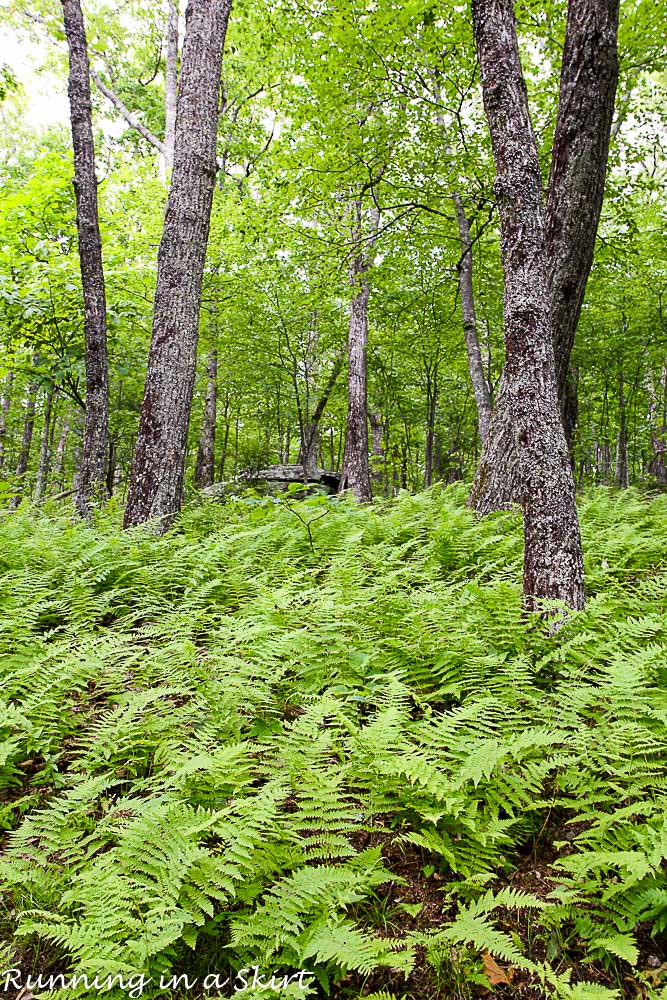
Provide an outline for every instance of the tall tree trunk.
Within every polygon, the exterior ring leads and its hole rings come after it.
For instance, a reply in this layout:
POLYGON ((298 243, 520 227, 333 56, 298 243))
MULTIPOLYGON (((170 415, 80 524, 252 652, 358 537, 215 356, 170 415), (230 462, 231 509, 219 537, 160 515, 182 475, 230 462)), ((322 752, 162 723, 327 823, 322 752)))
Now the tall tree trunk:
POLYGON ((189 0, 186 15, 186 26, 178 97, 174 163, 159 254, 152 336, 138 436, 133 458, 124 525, 129 528, 155 516, 160 519, 158 530, 165 530, 181 506, 186 446, 196 367, 196 356, 203 273, 217 165, 216 148, 222 56, 231 0, 189 0))
POLYGON ((52 408, 55 391, 54 383, 50 383, 46 394, 44 412, 41 444, 34 495, 35 502, 39 502, 45 493, 49 469, 50 453, 50 440, 52 408))
POLYGON ((504 283, 505 379, 509 410, 515 429, 514 443, 518 457, 524 525, 524 598, 527 609, 536 610, 540 598, 559 599, 572 608, 582 608, 585 600, 583 560, 572 470, 558 406, 554 358, 552 313, 549 304, 547 253, 544 224, 540 165, 528 107, 527 93, 520 60, 512 0, 473 0, 473 23, 481 70, 483 100, 490 132, 496 172, 495 187, 501 226, 501 249, 504 283))
MULTIPOLYGON (((558 395, 562 419, 570 445, 574 435, 576 381, 569 369, 569 361, 592 260, 603 195, 618 73, 617 38, 619 0, 570 0, 561 73, 558 113, 554 138, 547 203, 545 234, 549 267, 548 292, 553 311, 552 324, 558 395)), ((506 507, 519 500, 519 465, 513 444, 513 429, 505 380, 502 376, 496 398, 490 430, 481 456, 470 504, 481 514, 506 507)))
POLYGON ((656 390, 650 375, 647 386, 649 399, 649 421, 651 432, 652 455, 648 467, 648 471, 655 479, 656 483, 663 485, 667 484, 667 368, 663 366, 656 390))
POLYGON ((80 515, 89 516, 93 501, 106 498, 106 471, 108 444, 108 375, 105 289, 98 215, 97 185, 92 124, 89 65, 85 25, 79 0, 62 0, 65 31, 69 49, 69 98, 74 158, 74 183, 77 211, 77 226, 80 264, 83 291, 86 381, 86 415, 82 461, 79 473, 76 506, 80 515))
MULTIPOLYGON (((358 248, 350 266, 350 281, 353 291, 350 312, 348 338, 348 407, 344 455, 339 490, 350 489, 359 502, 368 502, 372 499, 368 450, 367 383, 368 300, 369 294, 368 271, 371 265, 372 239, 369 246, 363 247, 361 243, 363 227, 363 206, 360 198, 354 203, 355 219, 353 238, 358 248)), ((373 208, 371 236, 376 232, 379 220, 377 210, 373 208)))
MULTIPOLYGON (((491 391, 484 370, 479 341, 474 298, 472 245, 470 225, 460 193, 456 190, 452 196, 456 216, 459 235, 460 257, 458 268, 464 335, 468 360, 468 366, 477 409, 478 429, 481 445, 486 439, 491 418, 492 404, 491 391)), ((444 138, 446 154, 451 154, 447 131, 447 126, 444 114, 440 110, 436 116, 444 138)), ((434 97, 437 102, 441 103, 441 94, 436 73, 432 72, 434 97)))
POLYGON ((384 428, 381 414, 375 412, 369 411, 368 417, 371 430, 371 474, 372 482, 383 487, 383 471, 385 463, 385 450, 383 441, 384 435, 384 428))
POLYGON ((179 12, 178 7, 178 0, 169 0, 168 5, 169 10, 168 17, 166 45, 165 102, 164 164, 166 177, 173 169, 175 136, 178 77, 179 12))
POLYGON ((427 385, 427 406, 424 475, 424 486, 427 488, 431 486, 433 481, 435 438, 435 428, 437 411, 438 389, 438 367, 436 363, 432 370, 428 372, 427 385))
POLYGON ((311 477, 315 474, 317 467, 318 439, 319 425, 344 362, 346 352, 343 350, 336 356, 332 369, 319 397, 317 404, 310 417, 302 428, 298 464, 303 465, 305 478, 311 477))
POLYGON ((615 473, 616 483, 619 488, 629 488, 630 482, 628 456, 627 423, 627 413, 623 374, 620 370, 618 380, 619 402, 619 429, 617 438, 616 465, 615 473))
POLYGON ((0 469, 2 469, 5 459, 7 432, 8 416, 11 403, 11 390, 13 379, 13 371, 10 370, 6 375, 3 381, 2 395, 0 397, 0 469))
POLYGON ((212 485, 214 481, 215 469, 215 446, 217 395, 217 353, 215 349, 211 349, 208 354, 207 377, 207 388, 202 425, 200 433, 194 478, 195 487, 202 488, 212 485))
MULTIPOLYGON (((39 382, 35 381, 29 387, 26 398, 22 438, 15 473, 18 483, 22 486, 28 467, 33 437, 37 391, 39 386, 39 382)), ((10 509, 16 509, 20 502, 21 496, 17 494, 10 500, 10 509)))
POLYGON ((457 220, 461 253, 459 265, 459 283, 464 331, 469 371, 477 410, 479 438, 482 447, 486 440, 491 419, 492 405, 491 391, 485 374, 479 342, 474 300, 472 244, 469 220, 466 215, 462 200, 459 194, 455 193, 453 197, 457 220))
POLYGON ((70 415, 66 413, 63 420, 61 431, 56 448, 53 464, 52 473, 52 481, 59 484, 61 491, 64 485, 63 476, 65 450, 69 434, 70 426, 70 415))

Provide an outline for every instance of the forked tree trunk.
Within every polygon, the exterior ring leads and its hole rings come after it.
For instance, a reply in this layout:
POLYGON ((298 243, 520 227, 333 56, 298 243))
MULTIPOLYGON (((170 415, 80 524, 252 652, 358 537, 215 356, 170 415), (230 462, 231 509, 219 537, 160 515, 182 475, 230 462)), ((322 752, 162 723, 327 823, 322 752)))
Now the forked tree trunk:
POLYGON ((195 376, 199 318, 203 274, 217 164, 216 149, 222 57, 231 0, 189 0, 186 15, 186 25, 178 96, 174 163, 159 254, 152 334, 138 436, 133 458, 124 526, 138 525, 151 518, 160 518, 158 529, 164 532, 181 506, 186 447, 195 376))
MULTIPOLYGON (((619 0, 570 0, 569 5, 547 202, 545 235, 549 270, 548 290, 553 310, 552 321, 558 396, 567 440, 572 443, 576 418, 576 381, 568 366, 591 264, 602 203, 618 73, 617 40, 619 0)), ((498 387, 490 430, 480 460, 470 503, 481 514, 507 507, 519 500, 518 460, 514 450, 512 424, 504 373, 498 387)))
POLYGON ((39 502, 45 493, 49 469, 50 455, 51 422, 52 410, 55 388, 52 382, 47 391, 45 402, 41 443, 34 494, 35 501, 39 502))
POLYGON ((199 488, 211 486, 214 482, 215 468, 215 447, 217 396, 217 353, 215 349, 211 349, 208 355, 207 376, 207 389, 202 424, 200 433, 194 478, 194 484, 199 488))
MULTIPOLYGON (((350 265, 350 282, 353 292, 350 310, 348 337, 348 409, 346 425, 345 446, 339 492, 349 489, 360 503, 372 500, 368 446, 367 395, 367 360, 369 287, 368 272, 372 262, 372 238, 368 247, 361 246, 363 226, 363 203, 359 200, 354 203, 355 221, 353 237, 359 247, 350 265)), ((377 230, 379 219, 375 208, 372 215, 372 237, 377 230)))
POLYGON ((345 358, 345 350, 341 350, 335 359, 334 364, 316 405, 308 421, 302 428, 298 462, 304 469, 304 475, 308 477, 315 474, 317 467, 319 426, 330 397, 343 365, 345 358))
MULTIPOLYGON (((29 387, 26 398, 22 438, 15 473, 18 482, 21 487, 28 468, 33 436, 37 392, 39 386, 39 382, 35 381, 29 387)), ((21 496, 17 494, 10 500, 10 509, 16 509, 20 502, 21 496)))
POLYGON ((106 471, 108 444, 108 375, 105 289, 98 215, 97 185, 93 136, 89 65, 85 25, 79 0, 62 0, 65 31, 69 49, 69 98, 74 159, 74 185, 76 198, 79 257, 83 291, 86 381, 86 414, 82 460, 78 478, 76 505, 80 516, 89 516, 93 502, 106 498, 106 471))
POLYGON ((0 469, 2 469, 5 460, 7 433, 8 416, 11 403, 11 390, 13 379, 13 372, 9 371, 6 375, 3 381, 2 395, 0 397, 0 469))
POLYGON ((572 608, 582 608, 585 602, 583 561, 573 476, 559 412, 553 348, 553 329, 548 290, 548 271, 540 165, 528 107, 527 93, 520 60, 512 0, 473 0, 473 23, 481 70, 483 100, 490 133, 496 172, 495 188, 501 226, 501 250, 504 282, 505 388, 518 459, 524 526, 524 599, 527 610, 536 610, 542 598, 560 600, 572 608))

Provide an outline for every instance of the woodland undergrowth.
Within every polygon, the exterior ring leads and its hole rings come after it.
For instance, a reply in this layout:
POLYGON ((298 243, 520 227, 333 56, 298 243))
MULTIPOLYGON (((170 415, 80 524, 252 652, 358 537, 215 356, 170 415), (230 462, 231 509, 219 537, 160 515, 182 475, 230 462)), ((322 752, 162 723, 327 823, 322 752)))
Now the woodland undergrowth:
MULTIPOLYGON (((187 996, 227 996, 231 991, 200 988, 207 974, 256 966, 268 973, 309 969, 307 990, 292 982, 280 996, 393 997, 552 996, 580 1000, 629 996, 667 997, 667 768, 667 501, 634 492, 590 491, 580 499, 589 602, 553 635, 521 610, 521 535, 518 514, 505 512, 477 522, 465 506, 465 490, 455 485, 358 508, 339 498, 247 497, 189 506, 168 536, 122 531, 114 508, 83 526, 63 506, 28 507, 0 515, 1 696, 0 815, 1 966, 42 973, 188 975, 197 981, 187 996)), ((143 996, 172 995, 150 984, 143 996)))

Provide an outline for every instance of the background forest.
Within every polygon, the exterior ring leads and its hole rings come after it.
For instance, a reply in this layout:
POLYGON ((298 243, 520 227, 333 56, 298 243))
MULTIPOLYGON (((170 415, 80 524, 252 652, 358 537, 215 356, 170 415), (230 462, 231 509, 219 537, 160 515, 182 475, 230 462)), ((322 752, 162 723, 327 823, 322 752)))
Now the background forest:
POLYGON ((649 0, 476 1, 467 4, 382 0, 188 0, 31 0, 4 0, 0 69, 0 677, 0 993, 22 997, 99 995, 96 975, 110 996, 405 998, 667 998, 667 345, 666 55, 664 10, 649 0), (292 485, 275 492, 258 483, 267 469, 292 485))

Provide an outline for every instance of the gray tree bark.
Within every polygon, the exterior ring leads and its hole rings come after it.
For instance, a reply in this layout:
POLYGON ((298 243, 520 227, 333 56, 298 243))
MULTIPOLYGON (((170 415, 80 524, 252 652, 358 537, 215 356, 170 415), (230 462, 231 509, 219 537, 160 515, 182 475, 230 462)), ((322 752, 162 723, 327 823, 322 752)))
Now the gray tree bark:
POLYGON ((74 158, 74 184, 76 200, 79 255, 83 291, 86 381, 86 414, 82 460, 78 480, 76 506, 80 516, 89 516, 93 502, 106 498, 106 469, 108 445, 108 375, 105 289, 99 226, 88 52, 84 20, 79 0, 62 0, 65 31, 69 49, 69 98, 74 158))
POLYGON ((489 128, 496 172, 495 189, 501 228, 501 251, 504 281, 505 391, 514 429, 514 446, 517 452, 524 527, 524 599, 527 610, 537 610, 540 599, 559 599, 572 608, 582 608, 585 601, 583 560, 573 477, 558 404, 540 165, 528 107, 528 98, 520 60, 512 0, 473 0, 473 24, 481 71, 484 106, 489 128))
POLYGON ((173 167, 174 155, 178 77, 179 14, 177 0, 169 0, 168 6, 169 10, 167 29, 165 88, 165 113, 164 158, 167 176, 173 167))
POLYGON ((214 482, 215 468, 215 447, 217 396, 217 353, 215 349, 211 349, 208 354, 207 375, 207 387, 202 424, 200 433, 194 477, 194 484, 199 488, 211 486, 214 482))
POLYGON ((55 452, 52 471, 52 482, 57 483, 62 491, 64 485, 63 475, 65 451, 70 429, 70 416, 66 413, 63 419, 61 430, 55 452))
POLYGON ((52 409, 55 392, 55 385, 50 382, 45 399, 42 435, 34 494, 34 501, 39 502, 45 494, 48 475, 50 458, 50 438, 52 409))
POLYGON ((10 370, 6 375, 3 381, 2 395, 0 397, 0 469, 2 469, 5 459, 7 431, 8 416, 11 403, 11 390, 13 379, 13 371, 10 370))
POLYGON ((318 440, 319 426, 330 397, 343 365, 345 358, 345 351, 341 351, 336 357, 332 369, 319 397, 318 401, 312 413, 302 429, 299 453, 297 463, 303 465, 305 477, 309 477, 315 474, 318 463, 318 440))
POLYGON ((190 0, 186 13, 186 25, 177 106, 174 163, 159 254, 152 334, 138 436, 133 458, 124 524, 127 528, 153 518, 161 519, 157 530, 165 530, 181 506, 186 446, 196 367, 196 355, 203 274, 217 164, 216 149, 222 56, 232 0, 190 0))
POLYGON ((475 308, 473 281, 473 262, 470 226, 460 194, 454 193, 453 198, 457 220, 461 252, 459 267, 459 284, 463 321, 464 334, 468 359, 468 366, 476 404, 480 442, 483 447, 486 440, 491 419, 492 405, 491 391, 485 374, 479 341, 475 308))
MULTIPOLYGON (((28 468, 33 436, 37 393, 39 386, 39 382, 35 381, 28 388, 25 403, 25 411, 22 438, 15 473, 18 483, 22 486, 28 468)), ((18 493, 10 500, 10 509, 16 509, 20 503, 21 497, 18 493)))
MULTIPOLYGON (((557 385, 561 414, 568 441, 572 442, 576 417, 576 379, 568 366, 592 260, 604 190, 609 143, 618 75, 617 37, 619 0, 570 0, 561 75, 558 114, 553 146, 546 215, 546 242, 549 264, 548 290, 553 312, 553 330, 557 385)), ((513 431, 504 375, 500 380, 489 433, 482 451, 470 503, 481 514, 508 507, 519 499, 519 465, 513 444, 513 431)))
MULTIPOLYGON (((359 198, 354 204, 355 219, 353 229, 353 238, 358 247, 350 265, 350 282, 353 292, 350 310, 348 337, 348 407, 344 453, 339 491, 350 490, 359 502, 368 502, 372 499, 368 445, 367 396, 367 360, 369 287, 368 272, 372 263, 373 238, 365 248, 361 242, 363 231, 363 203, 359 198)), ((375 233, 380 219, 374 207, 372 214, 372 237, 375 233)))

